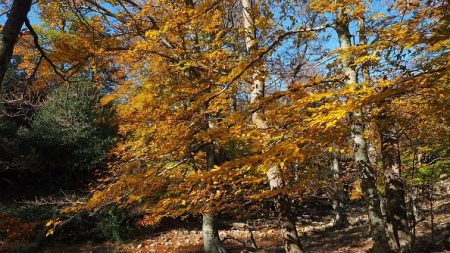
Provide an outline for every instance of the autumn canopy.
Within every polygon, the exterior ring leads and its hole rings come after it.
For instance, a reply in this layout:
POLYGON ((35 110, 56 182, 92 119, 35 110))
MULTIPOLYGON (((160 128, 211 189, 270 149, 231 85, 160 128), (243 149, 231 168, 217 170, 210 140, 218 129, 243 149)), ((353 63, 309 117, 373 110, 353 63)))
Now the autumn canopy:
MULTIPOLYGON (((428 203, 435 183, 447 179, 450 166, 450 15, 450 6, 447 0, 371 1, 347 1, 185 0, 119 0, 23 1, 1 1, 3 29, 0 45, 0 78, 1 82, 0 121, 1 141, 0 150, 19 150, 0 156, 0 166, 17 163, 25 177, 42 178, 40 189, 87 189, 84 197, 59 206, 58 215, 46 219, 45 231, 47 238, 70 233, 71 225, 83 213, 94 217, 113 207, 138 226, 157 227, 171 219, 182 223, 201 217, 203 248, 208 253, 231 252, 218 230, 227 223, 264 217, 276 220, 284 252, 307 252, 301 232, 302 212, 314 203, 328 203, 333 213, 333 226, 338 229, 349 227, 349 206, 356 205, 367 219, 372 252, 410 252, 414 250, 417 209, 420 203, 428 203), (420 192, 431 193, 427 198, 420 197, 420 192)), ((0 176, 13 181, 17 175, 0 172, 0 176)), ((5 219, 0 217, 0 235, 5 219)), ((27 182, 35 187, 40 184, 32 180, 27 182)))

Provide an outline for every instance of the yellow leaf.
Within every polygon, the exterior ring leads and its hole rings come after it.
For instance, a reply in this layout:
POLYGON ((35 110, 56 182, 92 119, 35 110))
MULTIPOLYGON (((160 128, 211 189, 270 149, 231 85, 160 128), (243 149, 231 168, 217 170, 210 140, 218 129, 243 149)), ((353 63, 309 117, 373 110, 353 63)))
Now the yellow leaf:
POLYGON ((49 220, 46 224, 45 226, 48 227, 52 225, 53 224, 53 220, 49 220))
POLYGON ((46 233, 46 237, 47 237, 54 234, 54 230, 52 229, 51 229, 46 233))
POLYGON ((354 184, 350 194, 350 199, 353 200, 357 200, 362 198, 362 191, 361 180, 357 180, 354 184))

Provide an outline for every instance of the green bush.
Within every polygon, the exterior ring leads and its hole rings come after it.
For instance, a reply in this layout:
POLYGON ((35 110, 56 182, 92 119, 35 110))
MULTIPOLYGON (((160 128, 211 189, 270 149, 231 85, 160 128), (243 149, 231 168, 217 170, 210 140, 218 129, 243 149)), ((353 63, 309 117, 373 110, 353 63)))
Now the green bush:
POLYGON ((32 119, 31 128, 31 138, 41 156, 48 164, 51 168, 61 168, 68 170, 79 172, 92 170, 101 160, 106 152, 112 144, 115 131, 114 127, 109 123, 112 116, 112 112, 111 107, 99 106, 100 92, 88 82, 81 82, 68 85, 63 85, 50 92, 48 96, 32 119))
POLYGON ((100 239, 119 241, 121 240, 128 229, 128 225, 126 223, 127 219, 126 215, 123 210, 115 206, 110 206, 100 211, 95 217, 95 226, 92 232, 100 239))
MULTIPOLYGON (((78 213, 71 217, 69 222, 65 223, 64 226, 58 228, 53 238, 57 240, 66 241, 84 241, 88 240, 97 241, 102 241, 106 240, 113 241, 119 241, 125 238, 133 228, 133 220, 127 214, 126 210, 122 209, 115 205, 109 205, 92 214, 83 211, 78 213)), ((61 220, 66 220, 67 218, 61 218, 61 220)))
POLYGON ((38 221, 40 222, 56 218, 58 214, 59 211, 57 207, 53 205, 25 205, 18 208, 14 211, 17 217, 19 217, 22 221, 27 222, 34 222, 38 221))

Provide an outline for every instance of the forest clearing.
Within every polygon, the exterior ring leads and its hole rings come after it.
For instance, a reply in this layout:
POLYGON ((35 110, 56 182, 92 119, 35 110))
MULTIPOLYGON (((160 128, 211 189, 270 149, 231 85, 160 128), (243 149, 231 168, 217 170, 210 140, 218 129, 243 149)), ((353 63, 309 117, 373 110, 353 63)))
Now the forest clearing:
POLYGON ((192 253, 275 252, 298 253, 340 252, 403 253, 450 251, 450 0, 445 0, 35 0, 0 0, 0 253, 48 252, 192 253))

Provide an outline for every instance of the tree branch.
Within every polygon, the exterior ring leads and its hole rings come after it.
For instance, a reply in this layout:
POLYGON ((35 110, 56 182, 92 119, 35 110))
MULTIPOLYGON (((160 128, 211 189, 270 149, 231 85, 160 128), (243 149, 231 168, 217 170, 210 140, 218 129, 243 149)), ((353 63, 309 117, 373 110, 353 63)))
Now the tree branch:
POLYGON ((286 38, 293 35, 306 32, 319 31, 320 31, 333 26, 330 24, 326 24, 318 27, 310 27, 284 33, 278 36, 278 38, 274 41, 260 53, 248 64, 228 82, 223 89, 222 89, 210 97, 205 103, 206 104, 207 104, 217 97, 223 93, 237 80, 249 69, 259 61, 266 55, 271 51, 280 43, 286 38))
POLYGON ((39 38, 37 34, 31 24, 28 18, 25 19, 25 24, 28 29, 33 37, 33 41, 35 46, 38 50, 43 58, 49 63, 57 75, 61 77, 64 81, 69 82, 64 75, 60 72, 59 68, 55 65, 47 55, 44 50, 39 43, 39 38))

